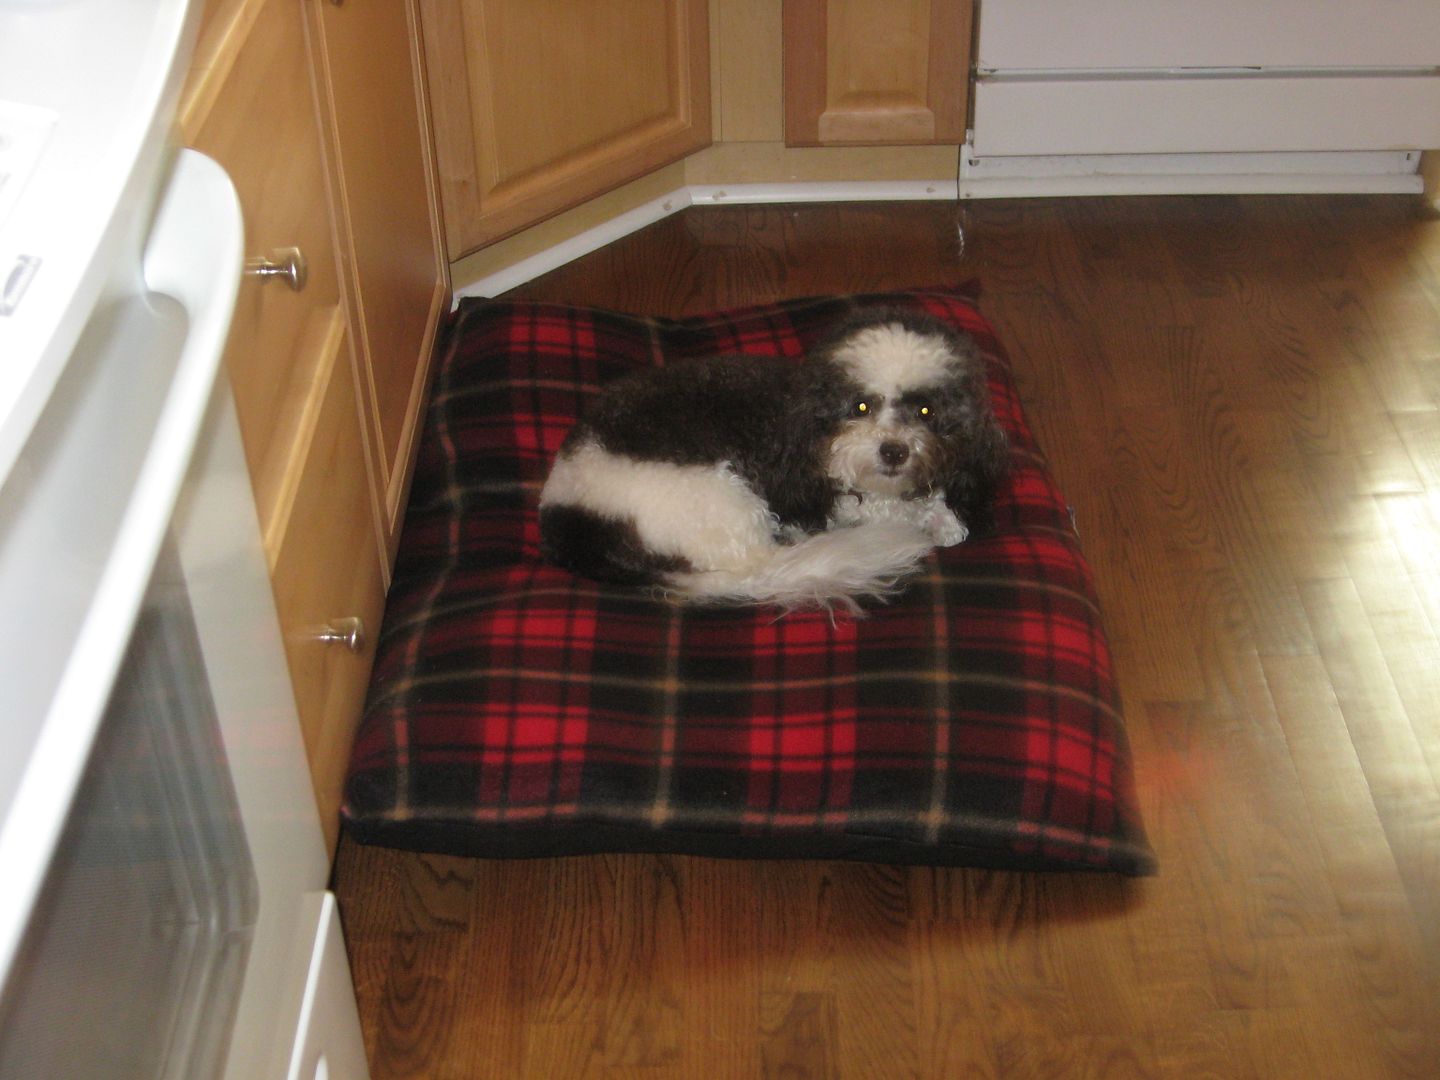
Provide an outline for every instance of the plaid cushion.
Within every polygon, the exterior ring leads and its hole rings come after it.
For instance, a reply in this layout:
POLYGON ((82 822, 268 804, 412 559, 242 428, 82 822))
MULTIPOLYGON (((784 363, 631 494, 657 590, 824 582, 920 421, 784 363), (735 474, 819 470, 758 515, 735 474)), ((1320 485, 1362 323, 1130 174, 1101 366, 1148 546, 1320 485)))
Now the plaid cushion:
POLYGON ((365 713, 355 743, 344 812, 348 830, 361 841, 483 857, 649 850, 751 857, 840 857, 892 862, 1151 872, 1154 864, 1134 803, 1130 762, 1100 611, 1063 499, 1028 428, 1001 348, 962 288, 808 299, 673 321, 538 303, 465 301, 447 331, 365 713), (729 351, 797 358, 814 338, 861 303, 922 308, 971 332, 986 356, 996 411, 1011 440, 1014 469, 998 503, 996 532, 935 553, 898 598, 863 617, 754 609, 689 609, 638 591, 581 579, 540 561, 536 499, 563 437, 599 387, 632 368, 729 351))

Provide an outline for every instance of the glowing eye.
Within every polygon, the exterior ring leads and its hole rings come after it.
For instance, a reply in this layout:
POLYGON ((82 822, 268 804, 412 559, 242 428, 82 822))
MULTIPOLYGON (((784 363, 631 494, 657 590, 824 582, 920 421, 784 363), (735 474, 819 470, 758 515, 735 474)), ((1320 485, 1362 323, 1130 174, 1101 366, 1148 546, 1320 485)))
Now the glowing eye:
POLYGON ((932 414, 931 408, 927 405, 921 405, 918 411, 919 416, 923 418, 929 418, 932 414))
POLYGON ((853 404, 851 411, 853 416, 859 417, 868 416, 871 410, 868 402, 862 400, 853 404))

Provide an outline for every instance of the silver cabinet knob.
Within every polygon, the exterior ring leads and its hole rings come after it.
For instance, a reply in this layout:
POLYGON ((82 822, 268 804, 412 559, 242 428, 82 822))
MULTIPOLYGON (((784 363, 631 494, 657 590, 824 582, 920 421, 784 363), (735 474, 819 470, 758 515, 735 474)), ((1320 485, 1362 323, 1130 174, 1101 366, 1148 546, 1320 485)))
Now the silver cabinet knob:
POLYGON ((298 292, 303 289, 308 278, 308 262, 298 247, 288 247, 273 251, 269 258, 255 257, 246 260, 244 267, 245 275, 263 280, 276 277, 283 278, 291 289, 298 292))
POLYGON ((313 635, 313 640, 323 643, 340 644, 356 655, 364 649, 366 641, 364 624, 361 618, 352 616, 335 619, 328 623, 326 627, 313 635))

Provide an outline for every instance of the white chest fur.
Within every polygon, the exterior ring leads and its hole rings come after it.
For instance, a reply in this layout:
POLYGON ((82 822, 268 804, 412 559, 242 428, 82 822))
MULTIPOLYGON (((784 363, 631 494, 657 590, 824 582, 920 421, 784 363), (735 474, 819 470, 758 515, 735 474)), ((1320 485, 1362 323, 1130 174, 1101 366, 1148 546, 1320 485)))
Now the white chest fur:
POLYGON ((969 536, 969 529, 947 505, 942 491, 936 491, 923 498, 906 498, 890 495, 848 493, 837 500, 830 516, 830 527, 842 527, 874 522, 895 522, 912 524, 926 533, 937 546, 946 547, 961 543, 969 536))

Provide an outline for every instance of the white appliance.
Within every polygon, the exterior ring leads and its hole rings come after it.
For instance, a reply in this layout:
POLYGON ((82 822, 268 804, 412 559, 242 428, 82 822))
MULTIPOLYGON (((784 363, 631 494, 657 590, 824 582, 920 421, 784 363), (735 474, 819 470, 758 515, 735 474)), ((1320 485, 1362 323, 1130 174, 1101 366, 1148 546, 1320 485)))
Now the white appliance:
POLYGON ((198 20, 189 0, 0 0, 0 1077, 366 1077, 363 1046, 320 833, 228 384, 219 367, 242 265, 240 210, 228 178, 215 162, 172 145, 172 118, 198 20))
POLYGON ((1379 5, 1326 0, 987 0, 979 8, 971 137, 962 155, 961 196, 1243 191, 1420 191, 1419 151, 1440 145, 1440 4, 1432 0, 1391 0, 1379 5))

